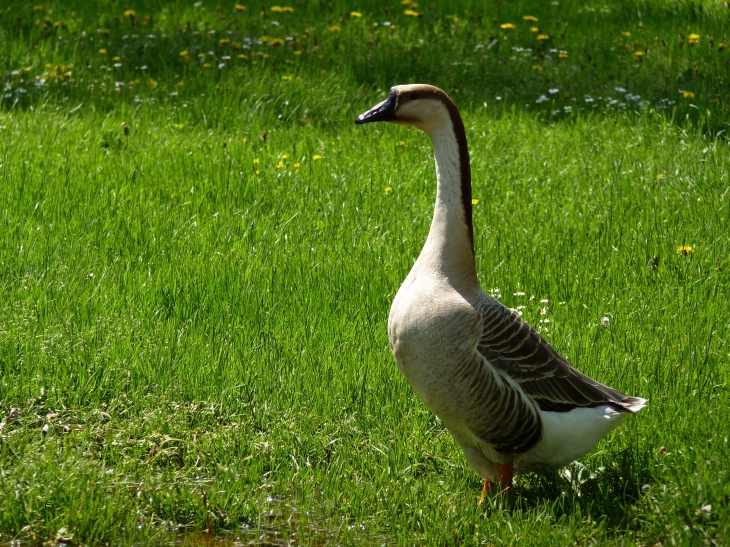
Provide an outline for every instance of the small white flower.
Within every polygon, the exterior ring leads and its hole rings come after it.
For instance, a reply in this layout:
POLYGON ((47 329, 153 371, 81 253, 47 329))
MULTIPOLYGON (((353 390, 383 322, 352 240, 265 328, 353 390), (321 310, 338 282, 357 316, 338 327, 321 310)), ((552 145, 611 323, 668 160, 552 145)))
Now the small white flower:
POLYGON ((603 317, 602 317, 600 321, 602 326, 607 329, 610 325, 610 321, 609 317, 605 316, 603 317))
POLYGON ((548 299, 542 299, 541 298, 540 303, 544 303, 543 304, 550 302, 549 301, 548 299))
POLYGON ((525 296, 525 292, 519 291, 514 293, 513 292, 513 296, 525 296))

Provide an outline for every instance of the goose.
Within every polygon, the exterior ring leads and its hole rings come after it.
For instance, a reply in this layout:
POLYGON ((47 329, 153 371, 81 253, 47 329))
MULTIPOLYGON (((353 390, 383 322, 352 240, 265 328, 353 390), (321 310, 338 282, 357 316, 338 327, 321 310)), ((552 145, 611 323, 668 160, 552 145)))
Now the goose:
POLYGON ((646 399, 633 397, 595 381, 574 368, 518 314, 484 292, 478 281, 475 261, 470 160, 463 121, 454 102, 440 88, 423 84, 393 86, 387 98, 357 118, 356 125, 382 121, 417 127, 430 137, 435 157, 437 179, 436 200, 430 230, 420 254, 392 302, 388 322, 388 336, 396 365, 425 404, 442 422, 476 474, 485 479, 480 504, 497 483, 501 491, 511 495, 514 476, 528 472, 545 473, 558 470, 590 452, 603 437, 645 406, 646 399))

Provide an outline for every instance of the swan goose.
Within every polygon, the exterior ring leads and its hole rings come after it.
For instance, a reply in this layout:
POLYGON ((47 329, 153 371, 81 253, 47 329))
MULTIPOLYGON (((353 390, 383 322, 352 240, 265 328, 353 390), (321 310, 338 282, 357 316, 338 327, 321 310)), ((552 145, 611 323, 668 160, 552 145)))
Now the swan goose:
POLYGON ((482 291, 477 278, 472 220, 471 173, 465 130, 458 108, 444 91, 430 85, 418 84, 391 87, 388 98, 357 118, 356 125, 381 121, 414 126, 429 134, 434 149, 437 177, 436 203, 428 237, 419 256, 392 303, 388 323, 389 341, 397 366, 429 409, 440 418, 455 441, 461 447, 469 465, 485 481, 480 503, 498 480, 502 490, 511 490, 513 475, 532 471, 547 472, 558 469, 590 452, 598 441, 645 405, 645 399, 631 397, 595 381, 574 368, 516 313, 482 291))

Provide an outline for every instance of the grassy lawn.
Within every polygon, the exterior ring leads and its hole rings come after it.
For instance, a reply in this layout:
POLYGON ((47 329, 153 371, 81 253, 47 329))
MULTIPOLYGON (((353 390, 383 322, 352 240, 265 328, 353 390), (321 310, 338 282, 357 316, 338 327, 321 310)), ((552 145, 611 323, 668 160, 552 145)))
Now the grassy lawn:
POLYGON ((0 10, 0 543, 84 545, 197 544, 208 528, 223 545, 723 545, 730 540, 730 196, 728 7, 724 3, 652 0, 589 4, 578 2, 446 2, 295 2, 284 6, 204 2, 5 2, 0 10), (448 91, 462 110, 472 155, 476 255, 482 286, 522 313, 575 367, 650 404, 565 473, 518 478, 514 507, 477 507, 481 483, 441 424, 418 399, 392 362, 385 328, 390 303, 424 243, 436 193, 431 143, 418 130, 388 125, 355 127, 354 117, 384 98, 390 85, 417 81, 437 85, 448 91))

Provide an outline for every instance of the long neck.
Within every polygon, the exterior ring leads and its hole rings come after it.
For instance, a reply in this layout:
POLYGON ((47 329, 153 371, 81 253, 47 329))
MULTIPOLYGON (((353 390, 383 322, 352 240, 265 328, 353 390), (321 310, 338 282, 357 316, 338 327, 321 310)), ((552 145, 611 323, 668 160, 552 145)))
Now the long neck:
POLYGON ((427 240, 418 262, 423 260, 428 267, 437 269, 456 284, 466 284, 477 283, 473 239, 471 181, 469 158, 464 126, 456 108, 451 113, 450 122, 428 132, 434 149, 438 183, 434 214, 427 240))

